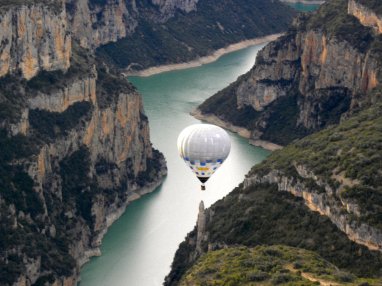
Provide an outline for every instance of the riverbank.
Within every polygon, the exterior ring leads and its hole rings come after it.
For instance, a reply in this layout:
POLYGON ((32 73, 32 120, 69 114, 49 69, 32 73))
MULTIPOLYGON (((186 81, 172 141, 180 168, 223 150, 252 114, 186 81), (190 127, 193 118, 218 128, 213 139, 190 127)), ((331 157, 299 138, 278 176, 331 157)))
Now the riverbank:
MULTIPOLYGON (((137 187, 130 191, 125 201, 119 206, 111 207, 108 212, 106 216, 106 224, 104 229, 102 229, 95 239, 93 243, 94 247, 84 251, 83 255, 78 259, 78 263, 80 267, 81 267, 89 261, 91 257, 98 256, 102 255, 100 247, 102 243, 102 239, 107 232, 110 226, 117 220, 121 217, 126 210, 127 206, 132 202, 142 197, 142 196, 150 193, 157 189, 163 182, 164 179, 167 174, 166 160, 163 158, 161 161, 161 167, 156 178, 152 182, 148 183, 144 186, 139 188, 137 187)), ((77 281, 81 281, 80 277, 77 281)))
POLYGON ((237 126, 225 121, 214 115, 209 114, 209 115, 202 114, 198 108, 190 112, 190 114, 197 119, 219 126, 232 132, 236 133, 240 136, 248 139, 250 144, 267 150, 272 151, 278 150, 283 148, 283 146, 268 141, 257 139, 253 139, 251 136, 251 131, 245 128, 237 126))
POLYGON ((122 73, 126 76, 137 76, 146 77, 165 72, 186 69, 200 66, 206 64, 211 63, 217 60, 222 56, 229 53, 243 49, 248 47, 265 43, 275 40, 284 34, 281 33, 279 34, 274 34, 263 37, 256 38, 239 42, 217 50, 211 54, 207 56, 199 58, 189 62, 184 63, 172 64, 160 66, 155 66, 144 70, 138 71, 132 71, 128 70, 122 73))

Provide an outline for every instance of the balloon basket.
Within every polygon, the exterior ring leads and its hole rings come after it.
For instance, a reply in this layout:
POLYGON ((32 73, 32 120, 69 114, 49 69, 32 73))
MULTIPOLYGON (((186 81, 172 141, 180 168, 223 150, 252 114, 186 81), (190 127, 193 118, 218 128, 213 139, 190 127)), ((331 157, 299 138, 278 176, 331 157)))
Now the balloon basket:
POLYGON ((206 188, 204 184, 202 185, 201 186, 201 190, 204 191, 206 190, 206 188))

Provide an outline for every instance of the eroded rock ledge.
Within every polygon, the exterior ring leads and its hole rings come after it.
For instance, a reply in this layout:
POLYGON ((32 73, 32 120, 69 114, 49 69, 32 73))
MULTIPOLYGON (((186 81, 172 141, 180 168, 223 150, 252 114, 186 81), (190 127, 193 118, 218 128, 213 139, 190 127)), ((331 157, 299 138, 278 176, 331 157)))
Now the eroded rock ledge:
POLYGON ((355 16, 362 24, 366 26, 371 27, 378 33, 382 33, 382 16, 371 9, 360 3, 356 0, 349 0, 348 5, 348 13, 351 15, 355 16))

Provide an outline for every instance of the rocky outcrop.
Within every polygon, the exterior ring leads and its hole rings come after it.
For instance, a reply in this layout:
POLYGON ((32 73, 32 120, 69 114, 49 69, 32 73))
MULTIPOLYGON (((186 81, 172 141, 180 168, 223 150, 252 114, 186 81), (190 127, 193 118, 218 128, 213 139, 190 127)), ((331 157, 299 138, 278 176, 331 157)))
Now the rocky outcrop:
POLYGON ((178 1, 176 0, 152 0, 152 4, 158 6, 160 12, 154 11, 146 13, 149 8, 141 5, 137 5, 135 1, 128 3, 118 0, 109 0, 102 4, 96 2, 91 0, 71 0, 66 4, 70 11, 69 16, 73 34, 75 38, 79 41, 81 46, 85 48, 96 48, 110 42, 115 42, 120 39, 130 36, 136 29, 141 18, 145 18, 146 21, 154 20, 163 22, 174 16, 177 9, 188 13, 196 9, 197 0, 178 1))
MULTIPOLYGON (((118 81, 114 82, 115 94, 109 91, 107 100, 102 89, 104 80, 117 80, 117 77, 103 73, 100 80, 96 70, 87 75, 81 74, 80 78, 74 79, 66 87, 52 88, 50 95, 39 91, 28 98, 26 109, 19 126, 25 124, 27 128, 19 128, 19 132, 31 138, 36 136, 44 140, 40 144, 38 153, 28 158, 18 160, 17 164, 24 168, 34 183, 33 191, 37 193, 42 203, 43 212, 39 218, 29 218, 31 224, 43 221, 45 225, 44 230, 51 237, 64 235, 78 238, 68 243, 68 253, 76 262, 76 266, 71 271, 71 276, 58 277, 52 274, 56 281, 52 285, 76 285, 79 269, 91 256, 100 255, 99 245, 109 226, 122 214, 129 203, 143 195, 154 190, 161 182, 166 173, 165 163, 162 155, 152 149, 149 137, 148 121, 144 115, 141 97, 129 84, 118 81), (79 179, 78 184, 85 184, 83 193, 95 183, 97 189, 90 199, 88 209, 89 213, 78 216, 78 212, 82 213, 78 205, 72 205, 65 181, 62 166, 76 154, 85 154, 77 164, 88 166, 84 178, 79 179), (78 122, 73 128, 62 133, 57 133, 54 138, 48 136, 34 123, 30 123, 29 112, 60 116, 75 106, 86 103, 91 107, 84 116, 74 114, 78 122), (56 220, 62 215, 76 222, 67 230, 62 230, 56 220), (66 206, 61 209, 51 207, 52 200, 61 205, 66 200, 66 206), (122 89, 118 89, 118 84, 125 84, 122 89)), ((15 285, 30 285, 46 276, 44 268, 28 258, 27 254, 18 254, 25 255, 25 267, 29 270, 21 275, 15 285)), ((44 258, 38 255, 38 261, 44 258)), ((53 129, 58 128, 52 124, 53 129)), ((86 197, 81 200, 87 201, 86 197)))
POLYGON ((36 75, 39 71, 44 70, 48 71, 57 70, 67 70, 70 64, 71 46, 71 37, 66 19, 66 10, 58 3, 53 3, 49 6, 42 3, 36 3, 38 4, 2 7, 0 13, 0 40, 1 44, 0 49, 0 76, 10 73, 15 74, 20 72, 24 78, 29 79, 36 75))
MULTIPOLYGON (((349 239, 338 227, 318 213, 309 211, 303 201, 284 191, 279 191, 278 180, 271 183, 260 183, 267 178, 256 180, 252 175, 245 183, 240 185, 224 198, 218 201, 209 208, 200 210, 196 227, 179 246, 172 264, 171 271, 165 280, 164 285, 171 286, 179 285, 182 280, 192 267, 208 252, 240 245, 248 246, 271 245, 286 245, 308 249, 326 258, 338 269, 342 270, 347 269, 359 277, 380 277, 380 265, 369 272, 371 259, 375 263, 381 265, 381 252, 373 251, 362 245, 358 245, 349 239)), ((294 190, 302 195, 304 190, 301 185, 293 184, 294 190)), ((304 199, 309 200, 309 194, 304 194, 304 199)), ((361 227, 356 231, 368 230, 361 227)), ((319 200, 315 196, 312 200, 319 200)))
MULTIPOLYGON (((305 33, 299 33, 293 36, 287 36, 279 42, 271 43, 259 53, 257 63, 249 74, 247 79, 238 86, 237 93, 238 109, 250 105, 257 111, 261 111, 280 97, 287 95, 295 83, 298 82, 298 90, 304 98, 308 98, 323 90, 337 88, 343 88, 351 90, 355 96, 360 93, 364 94, 378 85, 377 75, 380 71, 376 60, 368 53, 361 53, 347 42, 332 38, 328 38, 323 32, 309 31, 305 33)), ((311 122, 301 113, 299 122, 307 128, 315 127, 318 123, 311 122)))
MULTIPOLYGON (((297 138, 322 128, 330 124, 339 122, 341 114, 352 109, 371 91, 381 84, 381 69, 379 61, 380 56, 378 51, 373 46, 373 42, 378 42, 378 38, 347 14, 347 0, 338 0, 323 4, 318 13, 307 18, 302 17, 295 20, 294 25, 286 35, 271 43, 258 53, 255 65, 248 73, 239 78, 237 82, 215 95, 200 106, 199 110, 203 115, 213 114, 240 127, 246 127, 252 134, 251 138, 267 140, 283 145, 297 138), (272 125, 285 125, 285 120, 289 126, 291 138, 283 138, 272 131, 272 125), (329 13, 335 10, 344 22, 340 25, 334 22, 329 13), (217 102, 224 102, 231 97, 236 98, 231 100, 233 110, 220 106, 217 102), (283 101, 290 101, 288 105, 295 107, 284 115, 283 101), (354 36, 341 31, 347 29, 357 31, 354 36), (281 123, 278 118, 284 118, 281 123), (248 119, 238 120, 243 117, 248 119)), ((356 3, 351 0, 349 4, 349 12, 356 3)))
POLYGON ((247 188, 254 185, 268 183, 273 184, 277 184, 279 191, 285 191, 289 192, 295 196, 303 198, 306 205, 313 211, 317 212, 330 218, 331 221, 353 241, 366 246, 372 250, 378 250, 382 252, 382 231, 365 223, 356 222, 353 218, 359 216, 357 205, 350 201, 340 199, 339 194, 340 190, 334 189, 315 175, 304 166, 300 165, 295 167, 299 177, 289 177, 278 171, 274 170, 265 175, 255 175, 247 177, 244 181, 244 187, 247 188), (318 186, 324 188, 325 192, 318 192, 307 186, 305 179, 313 179, 318 186))
POLYGON ((376 12, 355 0, 349 0, 348 5, 348 13, 351 15, 355 16, 363 25, 371 27, 378 33, 382 33, 382 15, 377 14, 376 12))
POLYGON ((67 5, 70 9, 69 17, 74 36, 79 42, 82 47, 87 48, 95 48, 106 43, 113 42, 125 37, 134 30, 137 24, 137 19, 128 9, 124 1, 113 1, 115 0, 106 1, 105 5, 100 5, 92 4, 92 1, 84 0, 70 0, 67 5))

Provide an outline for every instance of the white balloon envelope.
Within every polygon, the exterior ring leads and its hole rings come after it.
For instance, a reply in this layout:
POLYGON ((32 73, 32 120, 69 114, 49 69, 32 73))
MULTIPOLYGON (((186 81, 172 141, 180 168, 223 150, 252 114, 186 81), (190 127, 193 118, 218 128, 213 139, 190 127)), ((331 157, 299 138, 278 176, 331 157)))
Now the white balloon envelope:
POLYGON ((204 184, 215 172, 223 163, 229 155, 231 144, 230 138, 225 130, 217 126, 209 124, 196 124, 188 127, 183 130, 178 137, 177 144, 179 152, 181 157, 202 183, 202 190, 205 189, 204 184))

